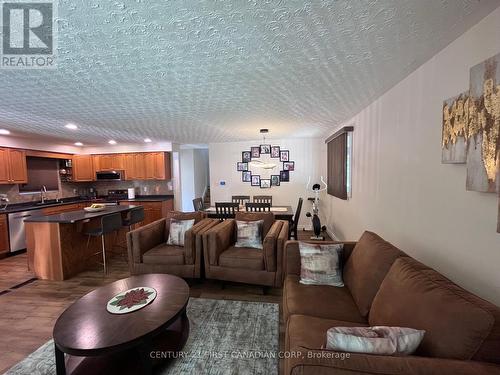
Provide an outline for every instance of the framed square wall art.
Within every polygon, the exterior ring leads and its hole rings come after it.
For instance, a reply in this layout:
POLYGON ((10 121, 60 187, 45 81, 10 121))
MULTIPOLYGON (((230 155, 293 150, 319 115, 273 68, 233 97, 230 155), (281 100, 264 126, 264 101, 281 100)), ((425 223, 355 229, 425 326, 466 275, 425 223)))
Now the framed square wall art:
POLYGON ((271 158, 280 158, 280 146, 272 146, 271 149, 271 158))
POLYGON ((271 186, 280 186, 280 176, 278 175, 271 175, 271 186))
POLYGON ((283 182, 289 182, 289 171, 287 170, 283 170, 285 171, 280 171, 280 181, 283 182))
POLYGON ((251 158, 260 158, 260 147, 256 146, 255 147, 251 147, 251 158))
POLYGON ((287 150, 281 150, 280 153, 280 160, 281 162, 285 162, 289 161, 289 151, 287 150))
POLYGON ((260 186, 260 175, 252 175, 251 178, 251 186, 260 186))
POLYGON ((249 151, 243 151, 242 154, 242 162, 247 162, 247 163, 251 161, 251 152, 249 151))
POLYGON ((271 188, 271 180, 269 179, 261 179, 260 182, 260 187, 263 188, 271 188))
POLYGON ((264 145, 260 145, 260 154, 270 154, 271 152, 271 145, 263 144, 264 145))
POLYGON ((244 162, 238 162, 237 165, 237 171, 247 171, 248 169, 248 163, 244 162))
POLYGON ((286 162, 283 162, 283 170, 288 171, 294 171, 294 161, 290 161, 286 162))
POLYGON ((242 182, 251 182, 251 171, 242 171, 242 182))

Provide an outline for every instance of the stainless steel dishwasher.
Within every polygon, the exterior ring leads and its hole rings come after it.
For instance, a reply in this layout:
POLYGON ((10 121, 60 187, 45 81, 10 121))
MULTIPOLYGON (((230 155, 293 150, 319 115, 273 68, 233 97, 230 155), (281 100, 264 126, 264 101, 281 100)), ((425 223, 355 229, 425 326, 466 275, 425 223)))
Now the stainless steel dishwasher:
POLYGON ((26 249, 26 245, 25 226, 24 220, 29 217, 36 216, 42 216, 44 212, 40 209, 26 211, 13 213, 8 214, 9 235, 10 247, 10 252, 14 252, 19 250, 26 249))

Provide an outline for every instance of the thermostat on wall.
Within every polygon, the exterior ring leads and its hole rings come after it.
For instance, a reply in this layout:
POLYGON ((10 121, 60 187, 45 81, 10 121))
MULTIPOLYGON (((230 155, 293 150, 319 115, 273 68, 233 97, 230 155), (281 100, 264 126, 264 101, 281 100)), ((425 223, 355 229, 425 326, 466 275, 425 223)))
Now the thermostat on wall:
POLYGON ((219 182, 220 186, 225 186, 226 184, 226 182, 222 180, 222 181, 219 182))

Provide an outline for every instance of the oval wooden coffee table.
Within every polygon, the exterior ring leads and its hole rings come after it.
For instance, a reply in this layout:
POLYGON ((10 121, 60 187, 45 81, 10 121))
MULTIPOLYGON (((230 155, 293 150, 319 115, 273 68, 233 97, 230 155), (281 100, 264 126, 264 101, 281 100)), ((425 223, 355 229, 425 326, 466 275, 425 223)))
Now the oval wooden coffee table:
POLYGON ((161 274, 149 274, 129 277, 99 288, 80 298, 65 310, 54 325, 53 336, 55 345, 56 367, 58 375, 68 373, 81 374, 140 373, 152 373, 153 359, 158 357, 157 352, 176 352, 182 349, 189 335, 189 321, 186 314, 186 309, 189 297, 189 287, 184 280, 176 276, 161 274), (139 310, 119 315, 109 313, 106 308, 108 301, 116 295, 129 289, 142 286, 154 288, 157 292, 156 298, 148 305, 139 310))

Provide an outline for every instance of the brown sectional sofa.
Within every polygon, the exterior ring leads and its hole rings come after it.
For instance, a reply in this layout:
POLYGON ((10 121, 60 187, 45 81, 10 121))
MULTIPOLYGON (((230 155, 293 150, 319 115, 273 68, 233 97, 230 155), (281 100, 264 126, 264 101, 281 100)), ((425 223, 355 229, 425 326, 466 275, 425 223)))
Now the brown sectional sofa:
POLYGON ((349 242, 344 243, 344 288, 300 284, 300 257, 297 241, 288 241, 285 245, 283 307, 285 327, 285 349, 295 354, 284 361, 284 373, 293 375, 354 374, 500 374, 500 308, 464 290, 434 270, 420 263, 373 233, 366 231, 357 243, 349 242), (326 342, 326 331, 333 326, 371 326, 376 325, 401 326, 426 330, 423 341, 414 355, 402 357, 349 353, 349 358, 342 357, 337 353, 322 348, 326 342))

